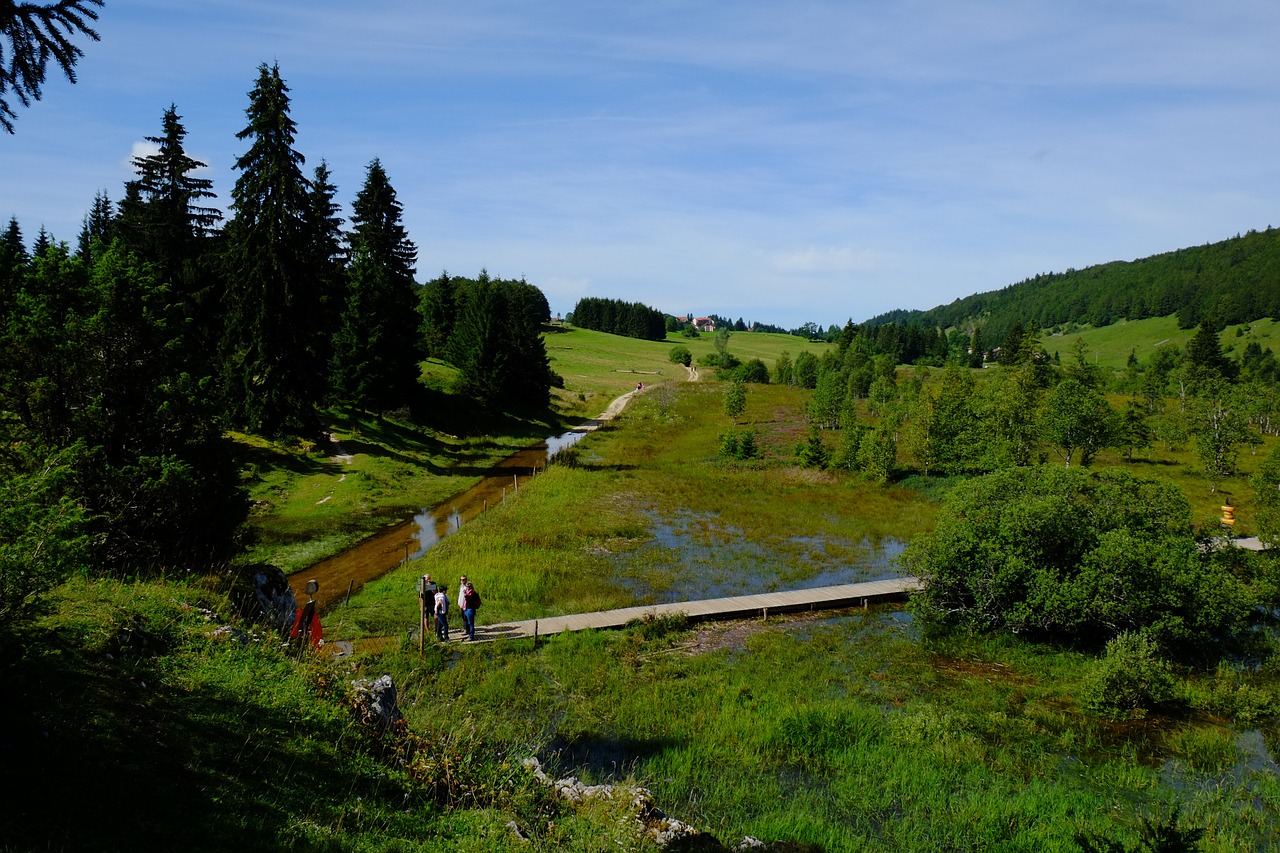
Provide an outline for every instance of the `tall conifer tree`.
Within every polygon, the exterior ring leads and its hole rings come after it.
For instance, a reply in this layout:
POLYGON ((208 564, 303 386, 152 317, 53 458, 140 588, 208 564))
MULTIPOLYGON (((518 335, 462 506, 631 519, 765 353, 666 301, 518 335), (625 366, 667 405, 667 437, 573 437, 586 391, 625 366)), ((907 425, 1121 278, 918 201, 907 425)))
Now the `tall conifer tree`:
POLYGON ((337 188, 331 181, 331 171, 323 159, 314 171, 308 198, 308 231, 312 245, 307 254, 312 265, 311 287, 316 304, 317 322, 313 330, 317 355, 326 365, 331 360, 334 339, 340 327, 346 292, 346 252, 339 205, 335 199, 337 188))
POLYGON ((173 331, 181 340, 190 365, 209 365, 221 331, 211 295, 215 278, 211 256, 222 211, 205 203, 216 197, 210 180, 196 174, 208 165, 187 155, 185 147, 186 130, 172 103, 162 115, 162 134, 145 138, 156 147, 155 153, 131 160, 138 177, 127 183, 115 230, 137 256, 154 266, 160 284, 166 288, 178 322, 173 331))
POLYGON ((415 388, 421 355, 417 286, 413 278, 417 251, 402 224, 402 208, 379 160, 369 164, 366 181, 353 203, 352 231, 349 236, 350 256, 347 293, 340 330, 334 343, 332 390, 337 401, 376 411, 409 405, 415 388))
POLYGON ((26 250, 19 223, 15 216, 11 218, 0 240, 0 321, 7 317, 13 301, 21 283, 29 257, 26 250))
POLYGON ((296 125, 289 115, 289 92, 277 66, 262 65, 246 111, 249 122, 236 138, 250 140, 250 149, 234 165, 241 172, 232 192, 234 214, 225 231, 224 273, 226 277, 223 370, 231 417, 248 428, 268 434, 309 431, 318 427, 316 404, 323 383, 324 365, 317 348, 318 302, 310 291, 309 185, 302 172, 304 157, 294 148, 296 125))

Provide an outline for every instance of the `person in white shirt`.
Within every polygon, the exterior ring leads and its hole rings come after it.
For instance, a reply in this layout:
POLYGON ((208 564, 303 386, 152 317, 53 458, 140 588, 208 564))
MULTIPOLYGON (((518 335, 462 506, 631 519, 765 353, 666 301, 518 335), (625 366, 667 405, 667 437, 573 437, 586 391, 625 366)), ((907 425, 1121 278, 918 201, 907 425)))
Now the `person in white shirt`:
POLYGON ((437 638, 442 642, 447 642, 449 630, 448 625, 448 611, 449 603, 446 586, 441 585, 434 597, 434 613, 437 638))

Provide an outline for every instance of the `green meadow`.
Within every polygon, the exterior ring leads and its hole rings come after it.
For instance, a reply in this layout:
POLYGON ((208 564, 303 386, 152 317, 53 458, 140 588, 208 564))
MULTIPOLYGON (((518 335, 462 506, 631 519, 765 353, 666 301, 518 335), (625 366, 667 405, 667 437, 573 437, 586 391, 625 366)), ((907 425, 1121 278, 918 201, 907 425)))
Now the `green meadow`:
MULTIPOLYGON (((931 527, 942 480, 881 488, 860 480, 796 468, 789 462, 800 435, 800 391, 752 385, 747 412, 734 424, 721 413, 722 384, 704 380, 663 385, 634 401, 617 422, 583 440, 573 466, 552 466, 511 501, 435 547, 421 560, 370 585, 328 622, 338 636, 404 636, 402 649, 373 656, 365 665, 393 672, 409 698, 413 728, 436 738, 462 729, 505 754, 533 753, 562 775, 647 786, 665 810, 732 843, 746 835, 832 850, 1079 850, 1078 836, 1136 844, 1145 820, 1199 828, 1205 850, 1280 849, 1280 794, 1273 758, 1277 733, 1266 712, 1256 715, 1228 697, 1250 695, 1275 703, 1276 668, 1269 660, 1251 671, 1180 672, 1178 701, 1160 713, 1122 724, 1093 717, 1076 701, 1091 656, 999 638, 924 635, 907 608, 820 614, 722 625, 640 624, 624 632, 585 634, 447 650, 430 643, 424 658, 405 634, 417 618, 413 580, 425 570, 451 585, 466 573, 486 595, 480 620, 496 622, 678 598, 812 584, 818 578, 855 579, 875 544, 903 541, 931 527), (722 461, 715 453, 719 434, 729 428, 758 430, 765 458, 747 464, 722 461)), ((1158 450, 1132 464, 1113 454, 1098 461, 1179 480, 1208 524, 1217 502, 1187 452, 1158 450)), ((564 849, 597 849, 573 834, 555 836, 564 849)))
MULTIPOLYGON (((1043 333, 1040 341, 1051 356, 1057 354, 1063 361, 1073 358, 1076 338, 1083 340, 1089 360, 1103 367, 1119 370, 1124 369, 1132 352, 1140 362, 1147 362, 1157 347, 1173 345, 1183 349, 1197 329, 1179 329, 1176 316, 1170 316, 1135 321, 1121 320, 1101 328, 1070 325, 1064 328, 1043 333)), ((1250 341, 1257 341, 1262 348, 1280 352, 1280 329, 1274 319, 1261 319, 1248 323, 1228 326, 1219 336, 1224 352, 1237 359, 1250 341)))
POLYGON ((787 387, 752 386, 747 414, 735 425, 721 413, 722 384, 684 381, 655 387, 632 402, 620 417, 578 444, 575 466, 553 464, 522 490, 520 498, 497 507, 428 551, 425 557, 370 583, 348 606, 336 609, 329 619, 338 636, 386 636, 414 623, 417 598, 405 594, 424 571, 452 586, 463 573, 487 593, 486 618, 504 620, 592 611, 649 602, 753 593, 814 583, 813 578, 829 578, 826 583, 853 582, 884 571, 883 566, 858 567, 931 526, 935 505, 919 491, 798 468, 789 463, 800 434, 798 415, 805 391, 787 387), (725 464, 718 459, 719 434, 730 428, 759 430, 764 459, 750 464, 725 464))
MULTIPOLYGON (((406 418, 362 416, 329 411, 328 431, 334 442, 322 446, 311 443, 282 444, 243 434, 233 434, 245 461, 244 476, 253 503, 252 522, 256 536, 244 562, 267 562, 291 572, 300 570, 425 507, 434 506, 476 484, 487 468, 514 452, 601 414, 615 398, 634 389, 639 381, 651 386, 687 381, 686 370, 668 359, 672 346, 686 345, 696 358, 714 351, 711 334, 691 339, 672 334, 666 342, 644 341, 562 326, 547 333, 546 342, 552 368, 566 380, 564 389, 554 389, 551 411, 524 416, 459 422, 446 429, 417 426, 406 418)), ((785 350, 793 357, 804 349, 819 353, 830 345, 781 334, 733 333, 730 350, 744 360, 757 357, 771 366, 785 350)), ((436 360, 423 364, 427 385, 443 389, 453 377, 453 369, 436 360)))

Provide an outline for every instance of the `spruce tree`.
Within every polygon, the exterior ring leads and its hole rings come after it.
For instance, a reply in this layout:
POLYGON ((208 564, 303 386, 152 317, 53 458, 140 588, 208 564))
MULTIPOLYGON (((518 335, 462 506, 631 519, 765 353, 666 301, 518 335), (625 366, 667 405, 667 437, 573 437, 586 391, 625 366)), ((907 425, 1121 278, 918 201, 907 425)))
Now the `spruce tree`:
POLYGON ((509 323, 505 334, 511 357, 509 374, 503 379, 506 397, 519 405, 542 407, 550 401, 550 387, 563 387, 563 379, 551 370, 550 361, 541 332, 543 324, 550 321, 550 307, 542 291, 522 278, 517 282, 501 282, 501 290, 508 305, 509 323))
POLYGON ((53 238, 42 225, 39 230, 33 244, 31 253, 32 257, 37 258, 46 254, 55 244, 53 238))
POLYGON ((979 368, 983 367, 984 355, 984 343, 982 337, 981 328, 975 326, 973 331, 970 348, 969 359, 969 366, 973 368, 979 368))
POLYGON ((316 404, 322 390, 325 365, 317 348, 317 328, 322 325, 318 304, 310 290, 309 185, 302 172, 304 157, 294 149, 296 125, 289 115, 289 91, 277 66, 262 65, 246 111, 249 123, 236 137, 250 140, 249 149, 234 165, 241 172, 232 191, 233 216, 225 230, 225 328, 222 340, 222 367, 228 411, 234 420, 252 430, 271 435, 306 432, 319 428, 316 404))
POLYGON ((20 225, 16 217, 11 217, 8 225, 0 239, 0 322, 7 316, 17 293, 29 259, 22 236, 20 225))
POLYGON ((327 365, 332 356, 333 339, 339 330, 346 292, 346 252, 339 205, 335 200, 337 189, 331 182, 331 174, 327 164, 323 159, 314 171, 308 198, 308 233, 312 244, 308 254, 312 267, 311 280, 317 312, 317 322, 314 329, 316 353, 327 365))
POLYGON ((457 289, 457 281, 449 275, 446 270, 439 277, 427 283, 420 292, 419 310, 423 319, 423 332, 425 355, 430 358, 446 358, 449 340, 452 335, 459 311, 457 289))
POLYGON ((82 219, 82 229, 78 239, 77 253, 87 263, 92 263, 96 254, 108 245, 114 232, 115 207, 105 190, 96 193, 90 210, 82 219))
POLYGON ((1189 377, 1196 386, 1206 385, 1215 380, 1234 380, 1238 373, 1238 365, 1226 357, 1221 348, 1217 331, 1207 320, 1199 325, 1196 332, 1188 342, 1186 350, 1189 377))
POLYGON ((212 370, 211 362, 221 331, 214 295, 216 278, 213 253, 222 211, 204 203, 216 197, 210 180, 195 174, 208 165, 187 155, 184 143, 187 133, 175 106, 171 104, 163 114, 161 135, 145 138, 156 146, 156 153, 131 160, 138 177, 126 183, 118 221, 113 229, 142 260, 152 263, 177 315, 173 331, 192 366, 201 374, 212 370))
POLYGON ((331 376, 333 397, 339 402, 378 412, 410 404, 419 374, 421 355, 417 286, 413 278, 417 252, 402 224, 402 208, 379 160, 375 159, 368 167, 366 181, 353 204, 352 231, 349 237, 350 261, 347 292, 340 329, 335 340, 331 376))
POLYGON ((204 200, 216 198, 210 179, 197 177, 193 173, 208 165, 187 155, 183 145, 187 132, 173 104, 162 114, 162 135, 145 137, 158 148, 156 153, 131 159, 138 177, 126 184, 126 197, 121 206, 121 228, 130 246, 144 258, 157 266, 162 282, 177 284, 184 264, 195 257, 197 241, 215 234, 222 215, 220 210, 201 204, 204 200))
POLYGON ((503 405, 504 380, 508 373, 509 354, 504 334, 509 324, 507 306, 487 272, 482 271, 478 281, 468 291, 465 305, 461 310, 448 347, 447 360, 459 370, 454 386, 455 392, 472 398, 485 410, 500 410, 503 405))
POLYGON ((13 105, 8 99, 10 90, 24 108, 41 97, 49 60, 55 61, 70 82, 76 83, 75 64, 84 52, 68 37, 79 33, 96 42, 100 36, 88 23, 97 19, 99 13, 92 7, 101 7, 104 0, 61 0, 46 4, 8 1, 0 4, 0 126, 12 135, 16 116, 13 105))

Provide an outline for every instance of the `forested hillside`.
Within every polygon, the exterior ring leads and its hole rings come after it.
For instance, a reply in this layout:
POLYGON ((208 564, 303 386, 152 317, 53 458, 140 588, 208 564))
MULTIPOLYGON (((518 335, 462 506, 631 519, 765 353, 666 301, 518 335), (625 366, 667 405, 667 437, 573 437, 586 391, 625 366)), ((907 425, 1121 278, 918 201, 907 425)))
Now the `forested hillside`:
POLYGON ((972 295, 926 311, 892 311, 873 318, 864 325, 874 328, 891 323, 962 329, 981 327, 986 342, 1002 341, 1015 324, 1034 322, 1044 329, 1068 323, 1104 326, 1121 319, 1135 320, 1177 314, 1181 328, 1192 328, 1207 320, 1216 327, 1280 315, 1280 230, 1269 227, 1264 231, 1253 231, 1224 241, 1187 248, 1129 262, 1118 261, 1057 273, 1044 273, 998 290, 972 295))

